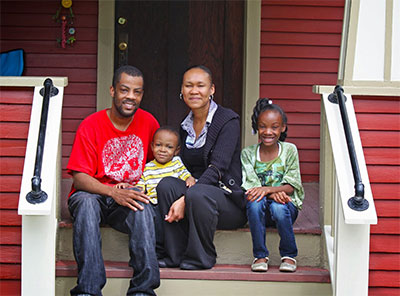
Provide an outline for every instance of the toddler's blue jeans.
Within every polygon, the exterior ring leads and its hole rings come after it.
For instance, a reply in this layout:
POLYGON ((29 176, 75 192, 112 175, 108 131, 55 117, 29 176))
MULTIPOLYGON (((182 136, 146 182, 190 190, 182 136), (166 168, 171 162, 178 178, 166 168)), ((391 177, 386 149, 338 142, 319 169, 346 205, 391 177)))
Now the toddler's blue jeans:
POLYGON ((272 200, 265 197, 260 201, 247 202, 247 212, 248 220, 252 237, 253 247, 253 256, 256 258, 263 258, 269 256, 269 252, 266 246, 266 227, 271 226, 276 227, 280 236, 280 240, 279 249, 281 257, 288 256, 292 258, 297 257, 297 247, 293 230, 293 226, 298 214, 298 210, 294 204, 290 202, 286 204, 281 204, 272 200))

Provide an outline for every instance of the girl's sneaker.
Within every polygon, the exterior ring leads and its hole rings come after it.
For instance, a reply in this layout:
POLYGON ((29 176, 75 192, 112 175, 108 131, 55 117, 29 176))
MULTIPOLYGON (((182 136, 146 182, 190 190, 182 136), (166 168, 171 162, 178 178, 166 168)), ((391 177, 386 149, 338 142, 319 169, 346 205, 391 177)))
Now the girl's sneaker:
POLYGON ((282 272, 295 272, 297 267, 297 263, 295 259, 287 256, 285 256, 281 258, 281 262, 282 262, 279 269, 282 272), (288 259, 292 261, 294 263, 291 263, 283 260, 288 259))
POLYGON ((269 258, 267 257, 263 258, 255 258, 251 266, 251 270, 254 272, 266 272, 268 269, 268 264, 269 258), (267 261, 262 261, 258 263, 255 262, 260 259, 264 259, 267 261))

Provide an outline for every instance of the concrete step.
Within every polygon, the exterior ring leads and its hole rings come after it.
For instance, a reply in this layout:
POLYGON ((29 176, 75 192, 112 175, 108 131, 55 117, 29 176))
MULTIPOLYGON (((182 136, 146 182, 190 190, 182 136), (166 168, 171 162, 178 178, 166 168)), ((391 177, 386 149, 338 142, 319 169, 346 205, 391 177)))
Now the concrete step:
MULTIPOLYGON (((251 264, 253 259, 252 254, 252 248, 251 233, 247 228, 231 231, 223 231, 219 230, 215 233, 214 242, 217 252, 217 264, 251 264)), ((296 231, 296 240, 299 252, 297 259, 299 266, 320 267, 325 267, 323 260, 323 251, 321 238, 321 234, 309 233, 301 233, 296 231)), ((103 254, 104 260, 129 262, 128 243, 128 236, 109 227, 102 227, 101 231, 102 235, 103 254)), ((63 227, 58 230, 57 249, 57 260, 74 260, 72 248, 72 231, 71 227, 63 227)), ((280 257, 278 248, 279 242, 279 236, 275 229, 270 229, 267 234, 267 245, 270 251, 270 261, 272 265, 276 265, 280 264, 280 257)))
MULTIPOLYGON (((163 296, 177 296, 190 294, 191 296, 216 295, 266 295, 267 290, 269 295, 286 295, 290 296, 301 295, 331 295, 330 280, 328 271, 324 269, 308 267, 299 267, 295 273, 283 273, 278 271, 278 266, 270 266, 268 272, 264 273, 255 273, 251 271, 248 265, 217 265, 210 270, 192 271, 185 271, 175 268, 170 268, 160 269, 161 277, 161 286, 156 291, 157 294, 163 296)), ((133 272, 126 262, 106 262, 106 271, 108 280, 103 292, 104 296, 112 296, 125 295, 129 284, 129 279, 133 272)), ((77 272, 75 262, 71 261, 57 261, 56 278, 56 295, 60 296, 69 295, 69 290, 75 285, 77 272)))

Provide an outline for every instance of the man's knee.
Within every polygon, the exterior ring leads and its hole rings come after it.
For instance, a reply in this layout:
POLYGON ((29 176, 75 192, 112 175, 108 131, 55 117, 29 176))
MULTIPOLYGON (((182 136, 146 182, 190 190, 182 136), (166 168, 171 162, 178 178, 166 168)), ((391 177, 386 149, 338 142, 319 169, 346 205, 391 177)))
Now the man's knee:
POLYGON ((99 195, 86 192, 82 191, 76 191, 70 198, 68 202, 70 212, 73 217, 80 214, 81 213, 88 216, 99 213, 100 212, 99 195))
POLYGON ((143 210, 132 211, 132 210, 128 208, 123 208, 126 212, 127 218, 127 223, 142 223, 154 225, 155 213, 153 207, 151 204, 146 204, 139 202, 137 202, 143 206, 143 210))

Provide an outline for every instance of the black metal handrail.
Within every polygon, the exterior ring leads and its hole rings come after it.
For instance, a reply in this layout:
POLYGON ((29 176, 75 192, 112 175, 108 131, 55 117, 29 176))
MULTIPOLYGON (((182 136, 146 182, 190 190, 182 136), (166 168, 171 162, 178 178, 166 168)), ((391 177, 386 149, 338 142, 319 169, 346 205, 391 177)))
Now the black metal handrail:
POLYGON ((355 184, 354 186, 355 190, 355 195, 348 200, 348 204, 351 209, 358 211, 363 211, 368 209, 369 205, 368 201, 364 197, 364 186, 362 182, 361 176, 355 149, 349 121, 346 107, 345 103, 347 98, 343 94, 344 90, 339 84, 335 88, 334 93, 328 96, 329 101, 333 103, 338 103, 339 105, 340 112, 346 138, 346 141, 352 168, 353 176, 355 184))
POLYGON ((41 190, 41 174, 43 158, 43 153, 47 122, 48 113, 49 105, 49 101, 50 97, 58 94, 58 88, 53 87, 53 83, 51 79, 47 78, 44 82, 44 90, 43 87, 40 91, 40 93, 43 97, 40 125, 39 132, 35 163, 34 171, 34 175, 31 181, 32 185, 32 190, 26 196, 27 201, 32 204, 42 203, 47 200, 48 196, 45 192, 41 190))

